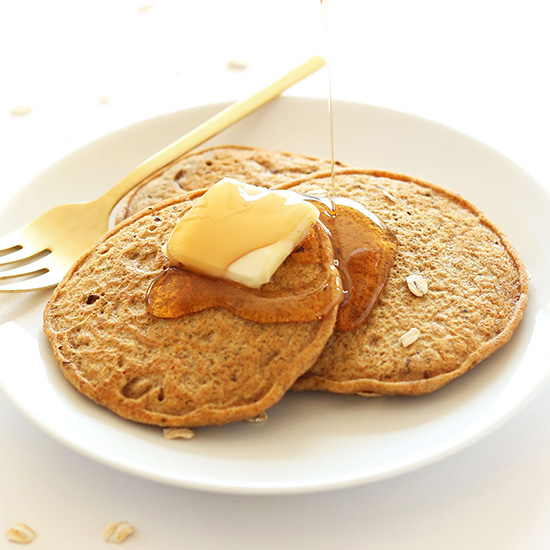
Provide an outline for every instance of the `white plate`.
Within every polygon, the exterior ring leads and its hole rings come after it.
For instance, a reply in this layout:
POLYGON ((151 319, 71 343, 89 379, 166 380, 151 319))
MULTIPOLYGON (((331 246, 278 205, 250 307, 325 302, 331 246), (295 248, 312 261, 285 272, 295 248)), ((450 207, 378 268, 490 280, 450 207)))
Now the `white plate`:
MULTIPOLYGON (((315 393, 290 394, 269 411, 269 420, 262 424, 239 423, 200 430, 192 441, 166 441, 160 430, 124 421, 78 394, 64 379, 57 367, 41 329, 41 311, 49 292, 20 296, 0 296, 1 388, 26 415, 55 438, 87 456, 136 475, 184 487, 232 493, 297 493, 343 487, 390 477, 430 463, 479 439, 520 409, 548 378, 550 367, 547 340, 550 332, 549 263, 546 255, 550 205, 549 195, 516 165, 483 144, 443 126, 405 114, 358 104, 335 102, 336 157, 348 163, 406 173, 437 182, 459 192, 482 208, 512 239, 532 276, 529 304, 524 319, 510 342, 476 369, 433 394, 418 398, 366 398, 315 393)), ((73 153, 37 177, 10 202, 0 216, 0 235, 56 203, 94 198, 150 154, 221 109, 222 105, 209 105, 158 117, 115 132, 73 153)), ((236 143, 327 156, 327 104, 322 100, 282 97, 214 139, 214 143, 236 143)))

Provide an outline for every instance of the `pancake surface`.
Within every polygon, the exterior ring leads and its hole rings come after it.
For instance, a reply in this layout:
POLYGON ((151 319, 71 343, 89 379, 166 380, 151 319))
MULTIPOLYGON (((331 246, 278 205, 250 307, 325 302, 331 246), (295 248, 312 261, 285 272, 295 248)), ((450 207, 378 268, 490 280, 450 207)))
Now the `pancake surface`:
MULTIPOLYGON (((281 398, 287 389, 394 395, 419 395, 436 390, 475 366, 509 340, 526 307, 528 283, 525 268, 509 241, 476 207, 457 195, 434 184, 401 175, 379 171, 344 168, 335 173, 338 195, 355 199, 377 215, 397 237, 400 246, 386 286, 365 325, 350 332, 333 332, 337 308, 319 322, 259 324, 243 320, 218 307, 176 319, 155 319, 146 312, 144 295, 151 281, 168 265, 161 249, 178 218, 192 205, 180 188, 177 197, 145 210, 119 225, 78 261, 55 291, 44 312, 45 331, 65 376, 79 391, 127 419, 164 426, 196 426, 223 423, 255 417, 281 398), (421 275, 429 285, 427 293, 418 297, 407 288, 406 276, 421 275), (404 347, 399 338, 411 329, 419 330, 419 339, 404 347)), ((213 149, 196 155, 196 186, 200 185, 202 170, 208 166, 213 175, 208 186, 224 176, 234 154, 239 158, 243 148, 224 147, 220 164, 210 158, 213 149)), ((290 171, 282 185, 268 184, 306 194, 319 191, 330 194, 330 172, 320 172, 288 182, 290 171)), ((293 279, 292 270, 282 270, 270 290, 293 279)), ((149 196, 143 205, 165 198, 162 193, 149 196)), ((296 157, 287 154, 288 163, 296 157)))
POLYGON ((179 158, 160 171, 136 186, 118 205, 115 219, 118 223, 146 207, 166 199, 181 195, 182 193, 210 187, 224 177, 231 177, 250 184, 266 187, 282 184, 288 181, 319 171, 330 169, 330 160, 305 155, 241 146, 232 146, 228 145, 205 149, 197 152, 192 152, 179 158))
MULTIPOLYGON (((404 176, 378 171, 346 169, 338 172, 335 179, 337 194, 354 199, 376 214, 397 237, 399 244, 396 258, 386 286, 365 324, 350 332, 334 332, 316 364, 293 385, 296 390, 324 390, 342 393, 361 393, 418 395, 436 390, 482 361, 507 341, 522 317, 527 301, 527 274, 520 259, 506 237, 474 206, 459 196, 436 185, 404 176), (428 282, 428 292, 419 298, 407 286, 406 277, 414 274, 422 276, 428 282), (400 337, 411 329, 420 331, 419 339, 406 347, 401 344, 400 337)), ((282 186, 301 193, 330 189, 330 177, 326 172, 282 186)))
MULTIPOLYGON (((169 265, 161 249, 177 221, 192 204, 186 197, 180 197, 150 208, 115 227, 74 265, 54 292, 44 311, 44 328, 64 375, 81 393, 123 417, 139 422, 164 426, 197 426, 223 423, 255 417, 279 400, 299 376, 309 368, 321 352, 333 329, 337 311, 336 306, 322 319, 317 321, 260 324, 242 319, 221 308, 214 308, 174 319, 162 319, 151 315, 146 311, 145 297, 149 284, 169 265)), ((326 264, 298 264, 290 255, 265 288, 272 295, 285 292, 329 268, 326 264)))

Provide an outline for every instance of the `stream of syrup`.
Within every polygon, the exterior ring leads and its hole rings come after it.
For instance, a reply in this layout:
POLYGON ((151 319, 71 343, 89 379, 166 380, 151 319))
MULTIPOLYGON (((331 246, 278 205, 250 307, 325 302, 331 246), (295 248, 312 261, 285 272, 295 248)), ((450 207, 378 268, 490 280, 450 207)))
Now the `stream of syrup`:
POLYGON ((336 197, 335 174, 335 158, 334 135, 334 118, 333 113, 332 90, 331 65, 330 46, 329 17, 329 4, 328 0, 321 0, 322 18, 323 22, 322 27, 325 45, 325 54, 327 74, 328 107, 329 127, 330 149, 331 171, 331 199, 332 211, 336 211, 336 197))

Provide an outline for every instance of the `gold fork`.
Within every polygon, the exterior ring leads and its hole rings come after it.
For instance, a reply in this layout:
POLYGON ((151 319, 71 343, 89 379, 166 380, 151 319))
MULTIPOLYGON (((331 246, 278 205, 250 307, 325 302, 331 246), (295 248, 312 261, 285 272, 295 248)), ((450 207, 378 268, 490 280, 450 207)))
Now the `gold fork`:
POLYGON ((236 102, 170 145, 160 151, 141 164, 100 197, 90 202, 59 205, 46 212, 28 224, 0 238, 0 293, 26 292, 54 286, 60 282, 63 276, 75 260, 107 231, 109 218, 113 208, 124 195, 142 180, 165 166, 175 159, 204 142, 277 96, 286 89, 323 66, 324 58, 314 56, 267 87, 247 99, 236 102))

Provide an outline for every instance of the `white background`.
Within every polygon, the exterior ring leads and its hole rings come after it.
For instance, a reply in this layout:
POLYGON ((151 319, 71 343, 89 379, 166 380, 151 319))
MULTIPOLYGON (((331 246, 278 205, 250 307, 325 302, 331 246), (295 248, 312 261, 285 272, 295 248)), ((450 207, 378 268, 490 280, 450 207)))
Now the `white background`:
MULTIPOLYGON (((160 485, 102 466, 67 449, 37 429, 0 394, 0 532, 16 521, 24 521, 39 531, 33 549, 104 548, 101 536, 106 522, 124 518, 136 525, 137 531, 123 546, 130 548, 292 548, 545 549, 550 547, 550 388, 545 387, 524 410, 495 433, 455 455, 423 469, 366 486, 315 495, 266 497, 215 495, 160 485)), ((71 151, 114 130, 146 118, 195 105, 245 97, 306 58, 323 51, 319 0, 252 1, 98 0, 94 2, 21 0, 0 2, 0 145, 2 168, 0 187, 3 202, 43 169, 71 151), (10 111, 21 104, 32 108, 26 116, 14 116, 10 111), (233 61, 243 61, 245 68, 233 68, 233 61)), ((387 0, 378 2, 331 0, 329 16, 333 97, 397 109, 443 123, 483 141, 515 161, 550 190, 550 171, 548 167, 550 114, 548 72, 550 49, 546 1, 466 0, 459 2, 387 0)), ((326 97, 326 73, 320 72, 291 89, 293 95, 326 97)), ((1 358, 0 368, 16 368, 15 361, 1 358)), ((0 537, 0 548, 12 546, 0 537)))

